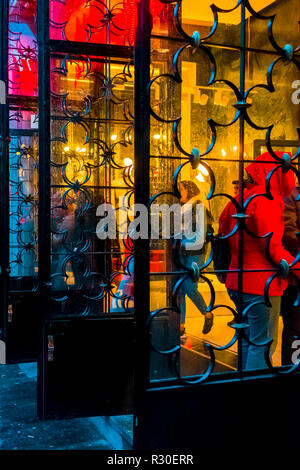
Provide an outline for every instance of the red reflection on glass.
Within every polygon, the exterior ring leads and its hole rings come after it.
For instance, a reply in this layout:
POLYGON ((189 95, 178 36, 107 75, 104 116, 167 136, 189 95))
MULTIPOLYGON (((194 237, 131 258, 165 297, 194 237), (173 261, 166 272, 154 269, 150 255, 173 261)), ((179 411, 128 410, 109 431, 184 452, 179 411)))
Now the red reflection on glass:
POLYGON ((100 0, 67 0, 64 4, 56 0, 52 0, 50 7, 50 12, 51 28, 50 35, 52 39, 63 39, 72 41, 89 42, 120 45, 134 45, 135 31, 137 21, 137 0, 131 0, 115 1, 107 2, 100 0))

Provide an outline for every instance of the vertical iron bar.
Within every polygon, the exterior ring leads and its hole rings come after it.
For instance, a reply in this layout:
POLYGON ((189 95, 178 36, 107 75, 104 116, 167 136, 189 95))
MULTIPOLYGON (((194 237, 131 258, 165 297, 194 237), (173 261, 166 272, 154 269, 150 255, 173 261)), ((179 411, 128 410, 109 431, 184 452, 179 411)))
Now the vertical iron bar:
MULTIPOLYGON (((150 80, 150 45, 151 17, 149 9, 149 0, 140 0, 138 7, 138 25, 136 31, 135 54, 135 136, 135 203, 148 205, 150 190, 149 184, 150 140, 150 115, 147 103, 147 86, 150 80)), ((134 312, 136 328, 136 351, 135 374, 134 415, 134 449, 140 449, 140 433, 143 428, 142 418, 143 414, 145 391, 149 382, 149 360, 150 356, 149 341, 146 329, 146 323, 149 313, 150 306, 149 301, 149 239, 137 239, 134 246, 134 294, 135 300, 134 312)))
POLYGON ((9 139, 9 112, 7 100, 8 88, 8 18, 9 0, 2 0, 0 12, 0 77, 2 88, 4 94, 1 98, 0 111, 0 176, 1 180, 0 191, 0 223, 1 235, 0 264, 1 268, 0 275, 0 339, 6 344, 8 313, 8 302, 7 295, 9 270, 8 272, 9 262, 9 139))
POLYGON ((38 0, 37 7, 38 66, 39 108, 39 213, 38 222, 39 244, 39 278, 40 300, 39 337, 38 380, 38 415, 43 419, 45 414, 45 377, 46 355, 46 345, 44 328, 50 305, 50 281, 51 277, 50 260, 50 61, 49 38, 49 0, 38 0))
MULTIPOLYGON (((238 280, 238 307, 239 321, 242 322, 243 300, 243 256, 244 258, 243 247, 244 235, 243 220, 239 227, 239 239, 238 262, 239 267, 238 280)), ((246 55, 245 50, 246 33, 245 26, 245 1, 243 0, 241 4, 241 32, 240 43, 241 47, 240 52, 240 91, 242 96, 242 100, 244 100, 245 90, 245 59, 246 55)), ((242 108, 239 123, 239 189, 240 187, 239 196, 239 203, 242 208, 244 199, 242 187, 243 189, 244 161, 244 135, 245 125, 244 112, 242 108)), ((238 373, 242 375, 243 371, 242 363, 243 359, 242 354, 242 343, 241 338, 239 338, 238 345, 238 354, 237 367, 238 373)))

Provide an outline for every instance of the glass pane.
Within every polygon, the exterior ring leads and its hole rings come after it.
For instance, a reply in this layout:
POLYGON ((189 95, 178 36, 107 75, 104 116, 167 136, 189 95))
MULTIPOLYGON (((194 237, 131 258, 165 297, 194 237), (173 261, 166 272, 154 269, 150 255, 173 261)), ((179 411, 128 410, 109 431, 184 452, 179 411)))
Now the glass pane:
POLYGON ((85 57, 72 58, 62 55, 53 55, 51 61, 51 163, 51 177, 52 285, 52 315, 81 315, 128 314, 133 312, 133 245, 126 229, 129 207, 133 202, 133 75, 130 64, 121 59, 112 61, 107 58, 85 57), (104 227, 101 223, 112 206, 117 223, 114 230, 102 238, 104 227))
MULTIPOLYGON (((161 239, 151 243, 150 269, 151 327, 151 341, 154 350, 151 357, 151 379, 190 375, 200 376, 209 370, 211 350, 216 360, 213 372, 230 371, 237 369, 238 343, 244 369, 268 367, 264 357, 264 346, 258 343, 271 339, 270 360, 273 366, 281 366, 281 345, 285 346, 285 330, 282 338, 282 322, 279 316, 281 301, 287 303, 287 293, 281 296, 287 284, 277 274, 279 261, 270 264, 268 249, 262 231, 250 230, 252 213, 246 211, 245 226, 239 220, 244 209, 238 206, 246 200, 252 185, 253 196, 264 193, 269 186, 272 195, 273 187, 267 176, 270 170, 275 170, 276 159, 288 152, 295 157, 299 146, 297 130, 299 123, 298 101, 299 91, 299 72, 296 60, 281 53, 272 38, 268 36, 268 20, 257 16, 276 14, 273 31, 275 39, 281 47, 288 43, 295 48, 299 35, 299 27, 295 24, 291 31, 279 26, 287 13, 286 3, 256 0, 246 7, 246 46, 270 49, 273 53, 246 50, 245 68, 241 68, 240 35, 241 7, 235 8, 237 2, 217 2, 215 6, 232 11, 218 12, 217 28, 208 40, 202 39, 213 29, 213 17, 210 3, 198 5, 183 1, 179 12, 170 12, 167 20, 160 12, 159 21, 154 22, 152 42, 150 98, 151 104, 151 188, 152 204, 180 204, 181 216, 188 202, 203 207, 204 242, 199 254, 186 250, 183 242, 167 241, 161 239), (229 235, 230 273, 226 276, 217 265, 215 239, 210 234, 229 235), (260 184, 251 180, 245 168, 264 152, 272 152, 258 163, 266 172, 260 184), (192 47, 189 37, 196 31, 200 31, 201 47, 192 47), (262 257, 261 264, 249 255, 249 246, 262 257), (257 362, 247 362, 247 354, 253 350, 257 356, 257 362), (241 324, 248 340, 243 339, 236 328, 237 321, 241 324), (222 233, 224 216, 230 221, 228 232, 222 233), (238 275, 244 279, 243 289, 238 297, 238 275), (238 253, 243 239, 244 263, 238 253), (255 314, 259 317, 260 324, 259 331, 255 329, 255 314), (213 326, 208 314, 204 322, 204 316, 210 312, 214 315, 213 326), (241 79, 247 92, 241 96, 241 79), (179 23, 174 22, 170 15, 177 15, 179 23), (272 307, 265 302, 269 293, 272 307), (209 343, 213 349, 205 349, 205 343, 209 343), (249 304, 259 300, 259 306, 249 304), (240 267, 245 273, 238 274, 240 267), (230 208, 230 218, 226 215, 230 208)), ((283 233, 284 227, 280 218, 285 201, 280 193, 281 205, 276 206, 273 220, 269 220, 270 232, 283 233)), ((279 239, 278 253, 290 262, 296 254, 285 252, 279 239)), ((281 177, 294 180, 291 170, 287 168, 281 177)), ((269 219, 267 213, 257 223, 262 224, 269 219)), ((164 223, 162 214, 160 226, 164 223)), ((295 299, 295 290, 291 297, 295 299)))
MULTIPOLYGON (((274 39, 279 47, 283 48, 287 44, 291 45, 295 50, 299 44, 299 24, 300 6, 298 0, 288 0, 286 3, 279 0, 272 2, 261 2, 252 0, 251 3, 255 9, 255 3, 264 5, 262 9, 258 10, 263 16, 268 17, 275 15, 275 17, 272 30, 274 39), (290 12, 294 12, 291 16, 290 12)), ((247 24, 247 39, 249 47, 263 49, 274 49, 268 37, 267 31, 268 25, 268 19, 262 20, 251 16, 247 24)))
POLYGON ((38 88, 38 71, 36 29, 36 6, 34 2, 28 2, 26 9, 21 1, 10 1, 9 8, 8 63, 8 89, 10 140, 9 164, 10 170, 10 246, 9 250, 10 262, 10 290, 29 290, 37 288, 38 261, 38 112, 37 104, 38 88))

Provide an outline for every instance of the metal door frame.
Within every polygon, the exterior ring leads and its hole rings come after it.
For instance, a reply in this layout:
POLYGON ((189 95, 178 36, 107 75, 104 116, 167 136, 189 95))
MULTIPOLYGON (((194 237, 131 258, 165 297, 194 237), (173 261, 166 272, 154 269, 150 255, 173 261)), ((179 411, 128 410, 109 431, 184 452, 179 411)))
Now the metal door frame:
POLYGON ((1 96, 1 100, 5 99, 5 102, 0 104, 0 132, 1 144, 0 173, 1 182, 0 189, 0 223, 2 238, 0 254, 0 264, 1 268, 0 275, 0 327, 1 331, 0 338, 0 361, 6 362, 6 341, 7 337, 8 307, 8 287, 9 265, 9 169, 9 119, 7 98, 8 86, 8 0, 3 0, 0 13, 0 81, 5 84, 5 97, 1 96))
POLYGON ((37 0, 38 36, 39 56, 38 60, 39 68, 39 156, 40 160, 39 173, 40 202, 39 209, 39 259, 40 263, 39 276, 40 299, 39 336, 38 381, 38 414, 43 420, 47 417, 45 397, 46 393, 45 387, 46 379, 47 349, 47 325, 51 319, 50 312, 51 268, 50 264, 51 250, 50 235, 51 231, 50 224, 50 190, 51 186, 50 171, 50 138, 50 57, 52 53, 83 54, 94 56, 122 57, 126 59, 133 57, 133 48, 129 46, 123 46, 108 44, 86 43, 64 40, 49 39, 49 0, 37 0))
MULTIPOLYGON (((233 444, 242 446, 247 440, 260 445, 259 439, 263 438, 264 424, 268 422, 271 428, 279 423, 291 424, 291 416, 287 417, 285 411, 273 408, 280 399, 286 403, 291 392, 300 393, 300 378, 299 365, 289 368, 285 365, 281 370, 243 371, 241 357, 241 344, 239 350, 237 371, 225 373, 205 377, 196 384, 186 383, 178 378, 150 382, 149 369, 150 350, 149 331, 149 244, 147 240, 140 240, 135 243, 136 257, 135 279, 136 293, 135 304, 136 308, 137 344, 135 414, 134 427, 134 448, 138 450, 187 450, 197 452, 213 447, 218 443, 224 449, 233 444), (264 408, 251 403, 247 407, 243 398, 246 391, 250 396, 257 391, 262 397, 264 408), (260 428, 257 435, 257 442, 251 434, 250 426, 257 423, 260 428), (277 387, 272 398, 268 395, 273 391, 277 387), (204 408, 200 406, 202 399, 205 403, 204 408), (218 416, 218 422, 213 421, 218 416)), ((149 0, 142 0, 139 6, 139 16, 135 49, 136 69, 136 85, 135 121, 136 137, 135 145, 136 179, 136 202, 149 205, 150 120, 149 87, 150 81, 150 42, 152 23, 149 7, 149 0), (138 182, 143 182, 140 188, 138 182)), ((246 43, 246 21, 245 8, 249 5, 247 0, 241 0, 241 41, 240 46, 234 46, 240 53, 240 90, 241 98, 245 95, 245 73, 247 48, 246 43)), ((240 110, 239 123, 239 184, 243 183, 244 161, 244 135, 246 103, 242 99, 235 105, 240 110)), ((239 229, 239 268, 243 267, 243 230, 239 229)), ((295 443, 300 436, 288 431, 283 442, 295 443)), ((183 37, 178 40, 181 44, 194 40, 181 31, 183 37)), ((284 57, 285 51, 277 48, 274 55, 284 57)), ((164 2, 160 3, 179 5, 180 1, 172 0, 164 2)), ((239 275, 239 293, 242 292, 242 276, 239 275)), ((239 294, 239 312, 242 306, 242 294, 239 294)), ((293 409, 294 414, 293 419, 299 419, 299 413, 293 409)), ((243 205, 243 196, 241 192, 239 203, 243 205)), ((269 25, 269 34, 276 44, 269 25)), ((259 49, 250 48, 251 52, 260 52, 259 49)), ((164 40, 165 36, 156 35, 156 37, 164 40)))

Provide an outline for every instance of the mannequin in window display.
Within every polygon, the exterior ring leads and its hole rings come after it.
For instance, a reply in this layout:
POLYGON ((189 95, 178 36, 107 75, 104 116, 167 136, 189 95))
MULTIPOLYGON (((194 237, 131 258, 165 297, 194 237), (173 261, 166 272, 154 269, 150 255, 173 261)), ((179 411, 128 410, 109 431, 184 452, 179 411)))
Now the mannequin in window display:
MULTIPOLYGON (((267 257, 265 238, 255 238, 255 236, 262 236, 268 233, 272 233, 269 249, 272 259, 278 266, 283 258, 290 264, 294 258, 284 247, 282 243, 284 224, 282 215, 284 206, 283 197, 288 196, 293 190, 295 186, 294 173, 290 170, 284 174, 280 168, 272 175, 270 188, 273 199, 271 200, 264 197, 256 197, 249 204, 246 212, 249 217, 246 220, 247 227, 253 236, 244 231, 244 242, 243 246, 244 256, 243 270, 265 270, 260 272, 244 272, 243 277, 243 310, 254 302, 261 302, 249 309, 246 320, 249 326, 245 333, 251 341, 257 344, 263 343, 269 339, 273 340, 270 351, 271 357, 274 352, 277 344, 278 324, 281 297, 287 285, 287 280, 277 276, 272 282, 269 288, 269 294, 272 307, 266 305, 264 299, 264 290, 267 280, 274 272, 274 267, 267 257), (270 271, 266 271, 269 267, 270 271)), ((265 180, 270 171, 278 165, 269 153, 264 153, 246 168, 248 178, 245 182, 244 201, 253 195, 265 194, 265 180)), ((242 347, 243 365, 244 369, 254 369, 267 367, 264 356, 265 347, 253 345, 243 339, 242 347)), ((219 222, 219 233, 223 235, 229 234, 235 226, 237 220, 232 217, 236 213, 236 209, 230 201, 221 214, 219 222)), ((238 272, 228 272, 226 280, 226 287, 231 298, 238 306, 238 272)), ((228 239, 231 253, 230 270, 238 270, 239 235, 236 233, 228 239)), ((283 152, 276 152, 278 156, 282 158, 283 152)))
MULTIPOLYGON (((293 343, 297 337, 300 338, 300 306, 293 306, 297 295, 297 287, 296 280, 291 276, 289 276, 287 289, 283 293, 281 304, 281 312, 283 321, 282 344, 281 355, 282 365, 292 364, 292 356, 295 351, 293 347, 293 343)), ((296 233, 300 231, 300 201, 296 200, 300 192, 300 187, 298 183, 292 193, 283 199, 285 204, 283 214, 285 226, 284 232, 283 243, 286 249, 294 256, 296 256, 299 250, 299 244, 296 233)))
MULTIPOLYGON (((188 237, 184 234, 182 240, 183 250, 181 256, 181 262, 189 269, 195 262, 199 266, 203 266, 205 255, 205 240, 207 229, 207 225, 212 219, 210 212, 201 201, 200 191, 197 185, 191 181, 181 181, 180 188, 181 197, 180 202, 182 206, 182 217, 191 222, 193 238, 188 237), (201 205, 204 209, 199 213, 203 214, 201 221, 196 221, 196 205, 201 205)), ((185 296, 187 295, 205 318, 202 333, 205 334, 209 333, 213 325, 213 314, 206 311, 207 306, 202 296, 198 290, 197 281, 196 283, 189 276, 180 287, 179 298, 179 302, 181 314, 180 325, 180 341, 183 346, 186 341, 185 327, 186 307, 185 296)))

